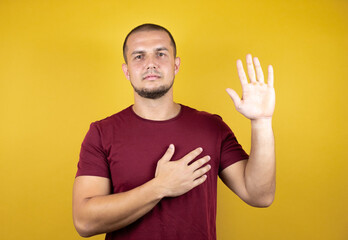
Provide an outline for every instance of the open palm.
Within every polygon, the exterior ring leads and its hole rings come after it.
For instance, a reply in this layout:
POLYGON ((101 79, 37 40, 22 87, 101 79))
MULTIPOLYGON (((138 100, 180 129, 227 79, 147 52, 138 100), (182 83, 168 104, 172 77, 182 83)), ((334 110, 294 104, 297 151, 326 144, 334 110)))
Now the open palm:
POLYGON ((252 58, 249 53, 246 58, 248 75, 251 82, 248 82, 241 60, 237 60, 237 69, 240 80, 242 87, 242 98, 239 97, 237 93, 233 90, 228 88, 226 90, 232 99, 236 108, 236 110, 242 114, 246 117, 251 120, 264 118, 271 118, 273 114, 275 106, 275 93, 273 85, 273 70, 272 66, 268 66, 268 80, 266 85, 264 81, 264 77, 260 63, 257 57, 254 58, 254 65, 252 58))

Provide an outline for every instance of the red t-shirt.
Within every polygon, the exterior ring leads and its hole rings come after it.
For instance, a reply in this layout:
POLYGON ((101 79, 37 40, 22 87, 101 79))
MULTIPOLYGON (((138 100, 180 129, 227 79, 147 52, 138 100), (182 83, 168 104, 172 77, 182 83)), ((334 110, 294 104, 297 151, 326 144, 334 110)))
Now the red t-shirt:
POLYGON ((157 162, 164 154, 171 143, 175 145, 175 153, 172 159, 173 161, 181 158, 191 151, 198 147, 202 147, 203 151, 200 156, 210 155, 211 159, 209 163, 212 168, 207 174, 207 179, 204 183, 181 196, 173 198, 164 198, 148 213, 133 223, 119 230, 106 235, 106 239, 138 239, 191 240, 216 239, 216 214, 217 176, 223 169, 240 160, 248 159, 248 156, 239 144, 229 127, 222 121, 221 117, 197 110, 181 105, 181 111, 176 117, 165 121, 156 121, 143 119, 134 113, 131 106, 122 111, 103 120, 92 123, 88 132, 82 144, 78 169, 76 176, 89 175, 111 178, 113 193, 125 192, 143 184, 154 178, 157 162))

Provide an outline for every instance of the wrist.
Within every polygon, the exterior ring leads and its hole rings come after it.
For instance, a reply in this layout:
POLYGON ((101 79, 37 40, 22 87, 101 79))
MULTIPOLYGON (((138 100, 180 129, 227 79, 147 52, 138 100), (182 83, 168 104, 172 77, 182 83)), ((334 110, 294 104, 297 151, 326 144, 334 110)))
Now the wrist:
POLYGON ((269 118, 265 118, 253 119, 251 120, 251 124, 252 128, 257 128, 255 129, 263 128, 261 129, 268 128, 272 128, 272 117, 267 117, 269 118))
POLYGON ((154 178, 150 181, 151 183, 152 188, 155 196, 156 198, 156 199, 160 200, 165 197, 166 197, 166 192, 167 192, 165 188, 163 187, 158 178, 154 177, 156 178, 154 178))

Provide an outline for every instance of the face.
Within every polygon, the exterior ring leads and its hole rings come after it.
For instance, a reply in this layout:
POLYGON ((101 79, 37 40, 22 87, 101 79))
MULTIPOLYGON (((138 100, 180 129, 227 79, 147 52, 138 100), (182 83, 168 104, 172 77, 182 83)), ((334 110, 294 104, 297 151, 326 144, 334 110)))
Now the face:
POLYGON ((179 69, 180 63, 180 59, 174 57, 174 50, 169 35, 164 31, 140 31, 142 32, 137 32, 129 36, 126 47, 127 64, 123 64, 122 68, 127 79, 130 80, 135 92, 142 97, 154 99, 161 97, 171 90, 174 80, 174 78, 179 69))

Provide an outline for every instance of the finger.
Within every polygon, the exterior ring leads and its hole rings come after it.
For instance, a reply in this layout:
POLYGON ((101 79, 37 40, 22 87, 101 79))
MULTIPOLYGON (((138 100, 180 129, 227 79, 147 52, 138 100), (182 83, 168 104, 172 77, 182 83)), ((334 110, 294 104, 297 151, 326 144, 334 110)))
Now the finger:
POLYGON ((205 164, 211 159, 210 156, 206 156, 204 157, 199 159, 190 164, 189 167, 193 170, 191 171, 195 171, 201 167, 205 164))
POLYGON ((249 78, 251 83, 256 83, 256 77, 254 68, 252 60, 252 58, 251 54, 248 54, 246 57, 247 69, 249 78))
POLYGON ((254 57, 254 62, 256 73, 257 80, 261 83, 264 83, 264 77, 260 62, 259 63, 259 59, 256 57, 254 57))
POLYGON ((170 144, 167 150, 160 160, 160 161, 164 161, 166 162, 170 161, 174 154, 175 150, 175 148, 173 144, 170 144))
POLYGON ((244 70, 243 65, 241 60, 237 60, 237 70, 238 74, 242 87, 248 84, 247 78, 244 70))
POLYGON ((193 181, 193 188, 196 187, 201 184, 205 182, 207 178, 207 175, 204 175, 198 178, 193 181))
POLYGON ((225 90, 227 91, 227 92, 233 101, 236 108, 238 109, 240 107, 241 101, 241 100, 238 94, 233 90, 229 88, 225 90))
POLYGON ((196 170, 193 175, 194 179, 196 179, 207 173, 211 168, 211 167, 209 164, 196 170))
POLYGON ((269 65, 268 68, 268 86, 273 88, 274 84, 274 76, 273 69, 272 65, 269 65))
POLYGON ((187 164, 196 158, 203 150, 200 146, 199 148, 197 148, 186 155, 181 159, 181 160, 185 162, 185 164, 187 164))

